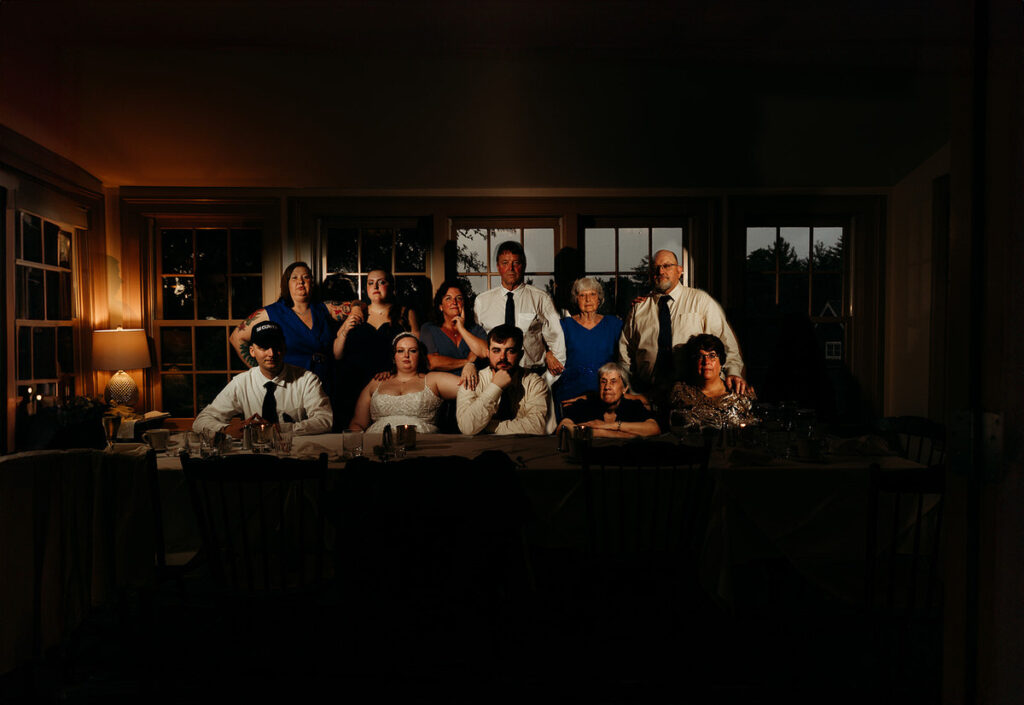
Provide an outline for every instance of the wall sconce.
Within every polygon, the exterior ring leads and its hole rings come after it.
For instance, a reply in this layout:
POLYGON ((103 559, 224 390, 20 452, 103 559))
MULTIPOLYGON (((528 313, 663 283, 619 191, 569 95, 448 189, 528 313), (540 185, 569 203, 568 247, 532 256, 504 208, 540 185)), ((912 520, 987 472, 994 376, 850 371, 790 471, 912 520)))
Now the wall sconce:
POLYGON ((151 367, 151 360, 145 331, 141 329, 123 329, 119 327, 115 330, 94 330, 92 338, 93 343, 92 354, 93 366, 100 370, 117 370, 106 386, 105 396, 109 403, 133 407, 138 402, 139 390, 133 378, 124 371, 128 369, 142 369, 151 367))

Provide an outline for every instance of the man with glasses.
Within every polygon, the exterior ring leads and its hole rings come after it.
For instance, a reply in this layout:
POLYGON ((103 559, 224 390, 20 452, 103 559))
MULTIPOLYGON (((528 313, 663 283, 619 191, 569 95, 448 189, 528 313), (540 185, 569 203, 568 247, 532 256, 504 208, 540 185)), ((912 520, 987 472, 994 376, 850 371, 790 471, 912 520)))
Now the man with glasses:
POLYGON ((722 365, 726 384, 730 391, 745 393, 747 385, 743 377, 744 364, 740 355, 739 345, 720 305, 704 291, 681 285, 680 278, 683 270, 675 254, 668 249, 655 252, 652 270, 653 289, 649 297, 634 305, 624 324, 619 343, 620 363, 630 372, 636 391, 653 396, 655 402, 663 404, 678 372, 674 369, 672 351, 675 346, 684 344, 694 335, 706 333, 719 337, 725 346, 726 358, 722 365))

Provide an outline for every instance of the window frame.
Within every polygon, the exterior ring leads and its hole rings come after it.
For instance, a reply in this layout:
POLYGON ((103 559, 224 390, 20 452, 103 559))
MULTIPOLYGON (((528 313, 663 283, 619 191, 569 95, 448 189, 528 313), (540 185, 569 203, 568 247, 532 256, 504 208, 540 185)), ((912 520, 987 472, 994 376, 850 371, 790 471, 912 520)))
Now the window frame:
MULTIPOLYGON (((728 205, 728 228, 725 257, 726 287, 731 301, 743 303, 745 291, 746 228, 763 226, 843 226, 847 239, 844 267, 844 301, 841 316, 847 324, 844 329, 845 367, 859 384, 861 396, 860 417, 881 414, 884 400, 884 317, 886 196, 882 195, 836 196, 789 195, 751 195, 730 197, 728 205)), ((746 318, 741 305, 726 311, 742 345, 746 318)))
POLYGON ((40 383, 52 387, 52 393, 44 394, 43 398, 53 402, 58 396, 71 397, 84 388, 81 337, 84 308, 82 278, 83 241, 88 231, 54 217, 47 216, 34 209, 21 207, 12 209, 11 266, 5 270, 11 275, 13 294, 11 301, 12 338, 10 342, 13 392, 20 399, 22 386, 33 388, 33 395, 38 395, 40 383), (65 273, 70 274, 70 319, 49 318, 47 308, 48 292, 43 278, 43 318, 18 318, 17 270, 22 267, 44 272, 65 273), (53 328, 55 332, 55 377, 38 377, 35 373, 34 337, 30 344, 32 351, 30 355, 33 372, 29 379, 18 377, 18 351, 20 330, 24 329, 53 328), (67 232, 71 235, 69 267, 45 263, 45 230, 47 222, 57 227, 58 233, 67 232), (22 241, 25 216, 39 218, 44 250, 41 262, 25 259, 22 241), (59 337, 56 331, 62 328, 71 329, 72 370, 62 370, 59 361, 59 337), (61 380, 67 376, 71 377, 71 386, 61 389, 61 380))
MULTIPOLYGON (((436 247, 436 238, 429 218, 397 215, 393 216, 356 217, 341 215, 325 215, 316 218, 316 235, 313 242, 313 255, 311 264, 315 281, 322 282, 328 275, 339 274, 353 278, 357 296, 363 299, 365 278, 370 270, 364 270, 363 265, 385 265, 387 271, 395 280, 396 290, 400 289, 399 280, 405 278, 422 277, 431 281, 431 272, 434 265, 434 254, 436 247), (360 231, 356 255, 358 268, 353 272, 340 271, 336 272, 329 270, 329 254, 327 246, 328 232, 330 228, 356 229, 360 231), (399 230, 418 230, 430 239, 430 246, 426 251, 423 271, 398 270, 396 248, 393 241, 399 230), (389 263, 377 262, 368 263, 363 261, 363 239, 362 230, 394 230, 389 263)), ((415 307, 418 302, 407 302, 415 307)))
MULTIPOLYGON (((612 216, 590 217, 580 220, 578 241, 580 272, 579 276, 592 276, 600 278, 615 277, 616 299, 614 307, 606 302, 605 312, 623 316, 629 311, 630 306, 628 302, 618 301, 619 291, 619 280, 624 277, 629 278, 629 270, 620 269, 619 250, 619 230, 630 228, 647 230, 647 257, 649 263, 653 261, 654 250, 654 229, 680 229, 681 233, 680 251, 676 253, 683 271, 679 281, 685 286, 695 286, 690 282, 694 278, 695 262, 693 251, 696 247, 694 233, 696 226, 693 216, 681 214, 676 216, 665 215, 617 217, 612 216), (592 272, 586 268, 586 251, 587 247, 586 232, 592 229, 615 229, 615 271, 592 272)), ((650 270, 641 286, 650 289, 650 270)))
MULTIPOLYGON (((163 401, 159 370, 158 338, 155 334, 156 302, 159 292, 156 287, 155 244, 154 234, 157 222, 162 227, 222 227, 237 223, 237 227, 261 228, 263 232, 263 305, 277 299, 282 266, 281 259, 285 244, 281 232, 281 200, 277 198, 238 196, 203 190, 201 195, 190 190, 186 197, 181 189, 159 189, 134 187, 121 189, 121 257, 123 262, 139 262, 138 266, 123 266, 121 271, 124 318, 123 327, 143 327, 146 331, 154 352, 152 368, 144 370, 137 410, 146 411, 157 408, 157 399, 163 401), (130 312, 141 311, 141 316, 137 318, 130 312)), ((165 426, 177 430, 190 429, 194 418, 174 417, 165 420, 165 426)), ((221 325, 223 321, 211 321, 208 325, 221 325)), ((235 326, 242 319, 230 319, 235 326)))
MULTIPOLYGON (((229 283, 228 318, 220 319, 198 318, 198 309, 194 308, 196 318, 173 319, 164 317, 162 290, 163 278, 168 275, 162 271, 160 263, 163 230, 227 230, 230 245, 230 231, 246 229, 261 230, 262 272, 231 272, 229 263, 228 277, 245 275, 261 277, 261 307, 267 304, 266 292, 268 288, 266 268, 267 233, 260 223, 231 216, 219 217, 202 216, 197 218, 156 218, 151 223, 152 276, 149 283, 152 288, 152 303, 150 326, 154 356, 152 372, 157 381, 157 394, 152 398, 161 410, 165 410, 163 378, 169 374, 184 374, 192 377, 192 399, 194 411, 194 416, 172 416, 171 420, 179 422, 194 418, 201 410, 197 380, 198 375, 223 375, 224 387, 233 376, 245 370, 238 367, 237 358, 226 336, 227 365, 225 369, 199 370, 197 364, 197 328, 224 328, 228 337, 233 329, 253 311, 248 311, 241 317, 232 317, 229 283), (163 366, 162 333, 164 328, 191 327, 191 369, 174 372, 164 371, 163 366)), ((272 284, 275 288, 280 279, 279 275, 270 277, 272 284)), ((196 279, 195 265, 191 274, 184 275, 196 279)), ((197 244, 193 240, 193 253, 197 244)))
MULTIPOLYGON (((557 266, 556 259, 559 252, 559 245, 563 240, 562 219, 556 216, 530 215, 512 217, 480 216, 461 216, 450 219, 449 226, 448 239, 458 246, 458 235, 460 230, 485 230, 490 231, 514 229, 518 230, 518 242, 525 248, 526 230, 552 228, 552 270, 539 270, 531 268, 531 258, 527 257, 527 266, 523 273, 524 283, 531 277, 550 277, 553 286, 556 282, 555 273, 557 266)), ((485 279, 486 286, 479 291, 474 290, 478 294, 500 285, 500 275, 497 270, 495 244, 499 245, 508 238, 500 240, 487 235, 487 255, 486 270, 482 272, 469 272, 456 269, 456 277, 471 282, 475 279, 485 279)))

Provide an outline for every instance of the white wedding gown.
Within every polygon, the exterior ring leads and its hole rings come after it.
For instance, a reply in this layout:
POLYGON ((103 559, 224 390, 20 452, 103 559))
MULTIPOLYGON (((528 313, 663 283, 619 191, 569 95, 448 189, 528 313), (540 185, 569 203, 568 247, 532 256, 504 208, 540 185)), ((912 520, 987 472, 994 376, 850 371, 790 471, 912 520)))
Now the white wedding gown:
POLYGON ((367 429, 367 433, 381 433, 387 423, 393 427, 400 425, 415 425, 418 433, 436 433, 438 429, 435 423, 437 412, 443 401, 426 384, 421 391, 397 396, 379 393, 380 384, 371 396, 370 415, 374 423, 367 429))

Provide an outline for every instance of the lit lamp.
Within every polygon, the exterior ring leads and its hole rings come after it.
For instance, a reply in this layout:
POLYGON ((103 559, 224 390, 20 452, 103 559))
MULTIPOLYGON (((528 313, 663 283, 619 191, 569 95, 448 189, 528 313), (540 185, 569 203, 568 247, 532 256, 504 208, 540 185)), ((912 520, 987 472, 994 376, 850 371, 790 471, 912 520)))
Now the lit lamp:
POLYGON ((128 369, 150 368, 151 364, 148 343, 144 329, 123 329, 119 327, 115 330, 93 330, 93 366, 100 370, 117 370, 106 386, 105 395, 109 403, 133 407, 138 401, 139 389, 133 378, 124 371, 128 369))

